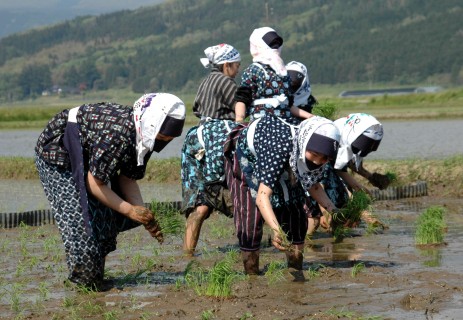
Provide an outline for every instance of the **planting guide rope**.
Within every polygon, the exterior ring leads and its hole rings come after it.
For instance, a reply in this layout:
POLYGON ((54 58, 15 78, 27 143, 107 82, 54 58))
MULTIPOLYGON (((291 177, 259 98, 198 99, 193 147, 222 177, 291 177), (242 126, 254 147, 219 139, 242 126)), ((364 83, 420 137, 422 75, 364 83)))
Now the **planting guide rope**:
MULTIPOLYGON (((8 213, 0 213, 0 228, 11 228, 18 227, 22 223, 31 226, 37 226, 49 224, 56 224, 51 209, 46 209, 44 210, 37 210, 24 212, 8 213)), ((181 209, 182 201, 173 201, 171 202, 160 202, 160 204, 165 205, 169 205, 176 209, 181 209)), ((152 203, 145 203, 145 207, 149 207, 152 203)))
MULTIPOLYGON (((9 213, 0 213, 0 228, 13 228, 18 226, 22 223, 32 226, 38 226, 46 224, 53 224, 55 223, 53 215, 50 209, 38 210, 23 212, 9 213)), ((384 190, 374 189, 372 191, 372 195, 375 200, 396 200, 404 198, 413 198, 427 195, 427 185, 425 181, 418 181, 409 185, 394 187, 390 187, 384 190)), ((182 202, 180 201, 175 201, 171 202, 160 202, 163 204, 172 205, 175 209, 180 209, 182 202)), ((145 206, 149 207, 150 203, 145 203, 145 206)))

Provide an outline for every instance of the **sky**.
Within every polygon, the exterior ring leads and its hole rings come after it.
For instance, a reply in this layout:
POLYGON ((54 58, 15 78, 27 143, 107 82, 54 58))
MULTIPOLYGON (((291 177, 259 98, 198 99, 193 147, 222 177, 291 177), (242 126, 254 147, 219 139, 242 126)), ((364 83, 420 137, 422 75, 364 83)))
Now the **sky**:
POLYGON ((127 9, 136 9, 143 6, 152 6, 165 1, 163 0, 22 0, 18 1, 12 0, 0 0, 0 38, 14 33, 24 31, 36 27, 48 25, 72 19, 78 16, 87 15, 95 15, 127 9))

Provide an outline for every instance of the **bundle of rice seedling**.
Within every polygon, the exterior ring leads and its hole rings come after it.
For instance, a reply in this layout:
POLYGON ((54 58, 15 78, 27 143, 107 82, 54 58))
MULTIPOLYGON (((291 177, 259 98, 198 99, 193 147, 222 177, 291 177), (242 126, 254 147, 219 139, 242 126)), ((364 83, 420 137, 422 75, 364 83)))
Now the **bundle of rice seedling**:
POLYGON ((347 223, 352 224, 359 222, 361 218, 362 212, 370 208, 372 202, 372 198, 364 191, 360 190, 352 193, 352 197, 348 200, 345 206, 334 212, 332 217, 333 221, 336 225, 343 225, 347 223))
POLYGON ((162 232, 164 236, 168 235, 177 236, 181 235, 183 233, 184 223, 184 218, 180 215, 179 210, 175 208, 172 204, 153 201, 150 205, 150 210, 154 213, 155 217, 158 222, 162 232))
POLYGON ((433 245, 440 244, 444 243, 444 234, 446 230, 446 225, 444 219, 445 208, 438 206, 433 206, 426 209, 418 218, 416 222, 415 239, 415 243, 418 245, 433 245))
POLYGON ((233 267, 237 261, 239 256, 237 251, 229 251, 223 259, 215 263, 211 269, 207 270, 197 266, 197 262, 193 263, 190 263, 185 271, 185 282, 188 286, 193 288, 198 295, 203 295, 221 298, 231 297, 232 293, 232 287, 235 282, 245 279, 246 277, 243 273, 235 271, 233 267))

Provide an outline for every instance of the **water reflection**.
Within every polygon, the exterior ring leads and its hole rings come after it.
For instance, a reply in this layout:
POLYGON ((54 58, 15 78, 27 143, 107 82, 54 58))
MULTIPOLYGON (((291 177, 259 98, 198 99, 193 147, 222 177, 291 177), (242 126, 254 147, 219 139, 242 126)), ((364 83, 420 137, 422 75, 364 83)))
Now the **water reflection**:
POLYGON ((355 261, 361 259, 364 248, 360 247, 359 244, 342 242, 341 243, 331 242, 325 242, 323 243, 313 243, 306 245, 305 249, 307 253, 308 252, 320 253, 322 258, 332 261, 355 261))
POLYGON ((437 248, 433 248, 431 249, 427 249, 419 250, 421 256, 428 258, 427 260, 423 261, 423 265, 429 267, 437 267, 441 266, 442 256, 441 250, 437 248))

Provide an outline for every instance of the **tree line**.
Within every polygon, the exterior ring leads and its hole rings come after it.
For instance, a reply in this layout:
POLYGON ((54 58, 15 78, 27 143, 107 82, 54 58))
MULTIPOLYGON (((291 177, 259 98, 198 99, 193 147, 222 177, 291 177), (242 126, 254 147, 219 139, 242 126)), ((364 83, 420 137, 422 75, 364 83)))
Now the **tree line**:
POLYGON ((307 65, 312 82, 327 84, 350 83, 381 83, 414 84, 438 77, 454 85, 463 84, 463 30, 460 22, 463 11, 463 6, 459 0, 438 1, 402 0, 297 0, 289 1, 267 0, 174 0, 159 5, 95 16, 81 17, 48 27, 10 36, 0 39, 0 101, 9 101, 39 95, 54 85, 82 90, 102 90, 110 88, 129 88, 135 92, 184 90, 194 92, 199 82, 207 73, 199 62, 206 47, 223 42, 230 43, 239 50, 243 58, 243 66, 251 62, 248 38, 254 28, 267 25, 277 30, 285 40, 282 55, 285 61, 296 60, 307 65))

